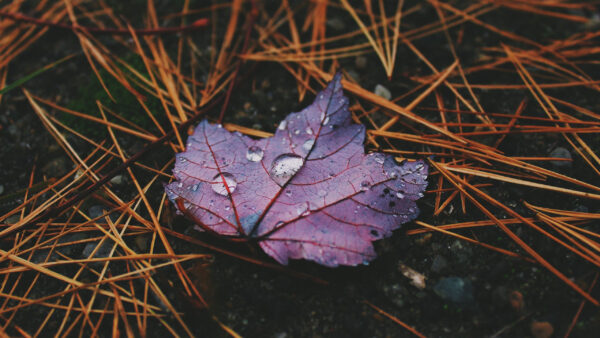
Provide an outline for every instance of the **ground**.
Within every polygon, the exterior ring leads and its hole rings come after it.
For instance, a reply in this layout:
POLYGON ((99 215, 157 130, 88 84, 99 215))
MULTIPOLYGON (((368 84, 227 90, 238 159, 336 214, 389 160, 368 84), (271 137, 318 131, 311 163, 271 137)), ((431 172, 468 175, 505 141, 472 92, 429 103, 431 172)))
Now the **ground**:
MULTIPOLYGON (((557 336, 566 332, 583 298, 541 265, 515 258, 440 233, 406 234, 409 230, 420 229, 417 224, 408 224, 392 236, 376 243, 377 259, 367 266, 327 268, 305 261, 292 261, 288 267, 272 268, 250 263, 187 241, 169 237, 175 253, 206 253, 214 256, 207 264, 185 262, 185 266, 206 298, 210 309, 200 308, 185 295, 171 267, 156 270, 154 277, 197 336, 229 336, 212 317, 244 337, 391 337, 412 335, 406 329, 375 309, 381 309, 427 336, 543 336, 544 322, 549 322, 557 336), (426 287, 418 288, 400 272, 403 264, 426 276, 426 287)), ((36 168, 36 183, 48 178, 59 178, 74 167, 35 113, 20 87, 3 95, 0 107, 0 215, 22 204, 32 168, 36 168)), ((247 61, 241 69, 242 82, 235 87, 224 121, 272 133, 280 120, 292 111, 298 111, 312 101, 315 95, 310 93, 300 102, 296 81, 280 63, 247 61)), ((118 102, 112 102, 101 87, 84 56, 80 54, 24 84, 22 88, 37 96, 81 112, 99 116, 96 99, 126 118, 151 129, 149 121, 132 112, 139 111, 136 100, 105 72, 101 71, 118 102)), ((340 59, 340 68, 364 87, 372 90, 380 83, 397 96, 416 86, 409 76, 430 75, 429 69, 406 48, 400 51, 393 81, 388 79, 375 53, 340 59)), ((543 16, 530 19, 530 14, 507 9, 498 9, 485 18, 487 22, 540 42, 548 42, 590 30, 586 25, 543 16)), ((10 63, 8 84, 64 56, 82 50, 76 36, 63 30, 53 29, 10 63)), ((553 208, 594 213, 599 211, 597 201, 566 195, 549 195, 543 190, 501 183, 486 192, 523 215, 532 216, 521 201, 553 208)), ((524 225, 518 224, 510 228, 586 291, 597 268, 524 225)), ((558 147, 572 148, 557 134, 508 134, 500 149, 508 156, 548 156, 558 147)), ((173 231, 185 234, 205 243, 274 264, 255 244, 233 243, 191 230, 192 223, 180 215, 168 220, 173 231)), ((419 220, 429 224, 440 225, 483 219, 483 214, 467 201, 467 214, 460 213, 460 199, 438 216, 433 216, 435 194, 427 194, 419 203, 421 213, 419 220)), ((491 112, 512 114, 524 98, 529 98, 530 114, 543 113, 527 92, 507 90, 490 92, 479 90, 481 105, 491 112)), ((497 47, 502 39, 478 26, 465 24, 462 41, 457 51, 462 63, 475 62, 484 46, 497 47)), ((448 65, 452 61, 444 34, 440 33, 414 43, 435 65, 448 65)), ((459 233, 525 255, 523 251, 497 228, 488 227, 459 233)), ((553 95, 569 99, 595 112, 600 110, 596 92, 575 87, 548 90, 553 95)), ((588 303, 570 335, 580 337, 593 336, 600 328, 600 314, 595 306, 588 303)), ((540 165, 591 183, 598 182, 598 176, 571 150, 573 166, 559 166, 546 162, 540 165)), ((81 133, 100 140, 109 136, 104 129, 52 112, 81 133)), ((48 308, 31 306, 19 311, 12 323, 23 326, 31 317, 37 325, 48 308)), ((146 164, 163 163, 174 154, 167 146, 141 159, 146 164)), ((148 144, 135 138, 121 135, 122 146, 131 156, 148 144)), ((483 72, 469 78, 470 83, 506 83, 505 79, 516 79, 515 72, 490 81, 483 72)), ((339 34, 355 23, 347 16, 328 23, 328 29, 339 34)), ((140 59, 125 48, 115 47, 114 51, 138 69, 144 69, 140 59)), ((169 180, 162 176, 150 191, 151 202, 160 205, 163 184, 169 180)), ((115 185, 115 191, 133 197, 134 189, 126 175, 119 175, 124 180, 115 185)), ((150 234, 128 238, 128 243, 141 251, 147 244, 150 234)), ((75 137, 66 135, 81 154, 88 154, 93 147, 75 137)), ((93 196, 81 206, 91 214, 94 207, 104 207, 93 196)), ((86 249, 86 243, 71 246, 70 257, 81 257, 86 249)), ((151 322, 148 336, 166 333, 160 322, 151 322)), ((407 150, 424 151, 426 147, 391 141, 407 150)), ((147 104, 153 112, 162 110, 159 100, 150 97, 147 104)), ((600 149, 600 136, 586 136, 594 150, 600 149)), ((210 33, 197 33, 198 44, 210 43, 210 33)), ((432 8, 424 8, 417 15, 426 18, 437 15, 432 8)), ((576 14, 591 18, 599 12, 593 8, 576 14)), ((44 287, 58 290, 63 285, 50 279, 44 287)), ((165 39, 167 49, 176 47, 177 39, 165 39)), ((135 10, 123 5, 116 8, 126 15, 135 10)), ((13 241, 6 239, 1 244, 3 250, 9 250, 13 241)), ((434 96, 425 101, 424 106, 436 107, 434 96)), ((218 108, 208 113, 209 120, 216 121, 218 108)), ((365 102, 347 92, 352 103, 365 102)), ((112 328, 108 324, 99 331, 109 335, 112 328)), ((162 114, 157 114, 165 127, 169 124, 162 114)), ((374 117, 384 122, 388 119, 383 113, 374 117)), ((597 231, 598 224, 591 223, 587 229, 597 231)), ((393 129, 405 132, 412 124, 393 129)), ((430 180, 430 189, 434 189, 437 178, 430 180)), ((66 266, 58 271, 72 275, 66 266)), ((216 32, 222 35, 226 27, 219 27, 216 32)), ((159 10, 170 12, 165 6, 158 5, 159 10)), ((58 324, 49 323, 49 333, 58 324)), ((136 169, 140 178, 148 174, 136 169)), ((455 103, 446 96, 448 107, 455 103)), ((358 36, 356 43, 364 41, 364 37, 358 36)), ((510 216, 496 212, 502 219, 510 216)), ((141 26, 143 20, 131 20, 141 26)))

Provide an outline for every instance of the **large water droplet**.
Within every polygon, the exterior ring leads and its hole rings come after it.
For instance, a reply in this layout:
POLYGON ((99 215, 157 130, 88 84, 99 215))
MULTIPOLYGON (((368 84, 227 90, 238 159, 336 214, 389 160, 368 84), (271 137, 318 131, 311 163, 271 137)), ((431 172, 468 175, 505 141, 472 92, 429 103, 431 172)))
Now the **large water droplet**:
POLYGON ((247 151, 246 156, 247 160, 252 162, 256 162, 261 161, 264 155, 264 152, 260 147, 256 146, 250 146, 247 151))
POLYGON ((310 135, 314 134, 313 133, 312 129, 309 127, 308 126, 305 130, 306 133, 310 135))
POLYGON ((308 139, 303 143, 302 148, 307 152, 311 150, 315 142, 315 140, 313 139, 308 139))
POLYGON ((270 171, 270 176, 278 185, 282 186, 292 177, 299 171, 303 164, 303 160, 300 156, 293 154, 282 154, 277 157, 272 163, 270 171))
POLYGON ((328 115, 323 121, 323 124, 324 126, 328 124, 330 119, 328 115))
POLYGON ((403 193, 399 192, 397 192, 396 195, 397 197, 402 199, 403 198, 405 197, 403 193))
POLYGON ((229 193, 233 193, 236 187, 237 187, 237 183, 233 175, 224 171, 223 173, 217 175, 213 178, 213 182, 211 184, 212 189, 218 194, 223 196, 227 196, 229 189, 229 193))

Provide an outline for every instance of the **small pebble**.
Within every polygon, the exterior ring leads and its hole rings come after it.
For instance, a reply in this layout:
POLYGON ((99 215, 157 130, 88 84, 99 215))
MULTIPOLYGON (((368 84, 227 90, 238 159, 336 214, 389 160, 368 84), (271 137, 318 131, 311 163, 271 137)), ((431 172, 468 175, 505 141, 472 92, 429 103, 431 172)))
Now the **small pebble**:
POLYGON ((374 90, 374 93, 379 96, 387 100, 390 100, 392 96, 390 91, 387 88, 380 84, 377 84, 374 90))
POLYGON ((363 69, 367 67, 368 61, 367 57, 363 55, 360 55, 355 58, 355 66, 360 69, 363 69))
POLYGON ((56 158, 49 162, 44 165, 41 170, 46 175, 52 177, 58 177, 63 175, 67 173, 68 170, 67 165, 67 160, 63 157, 58 157, 60 158, 56 158))
POLYGON ((454 276, 450 277, 443 278, 436 283, 433 289, 436 294, 443 299, 459 304, 468 304, 474 302, 473 289, 472 284, 470 280, 454 276))
POLYGON ((335 17, 326 21, 326 25, 331 28, 338 31, 344 31, 345 29, 345 25, 344 21, 339 18, 335 17))
POLYGON ((561 169, 571 168, 572 166, 572 157, 570 152, 566 148, 560 147, 556 147, 549 155, 550 157, 566 159, 570 160, 568 161, 551 161, 551 164, 555 167, 561 169))
POLYGON ((437 273, 439 273, 443 271, 448 265, 447 261, 444 257, 440 255, 436 255, 433 260, 432 266, 431 267, 431 271, 437 273))
POLYGON ((148 248, 148 244, 149 238, 146 236, 142 235, 135 237, 135 241, 136 245, 141 252, 146 252, 146 251, 148 248))
POLYGON ((88 216, 93 219, 98 217, 104 214, 105 212, 105 208, 99 205, 93 205, 95 206, 91 206, 88 210, 89 215, 88 216))
POLYGON ((20 219, 20 214, 18 213, 9 217, 5 220, 6 224, 16 224, 20 219))
POLYGON ((110 181, 110 183, 117 185, 119 185, 125 182, 125 179, 123 175, 115 175, 110 181))
POLYGON ((521 313, 525 306, 523 296, 521 292, 515 290, 511 292, 510 293, 508 297, 508 298, 511 308, 517 312, 521 313))
POLYGON ((419 289, 424 289, 426 286, 426 277, 421 273, 409 267, 404 264, 400 263, 398 266, 399 271, 407 278, 410 279, 410 284, 414 286, 419 289))
POLYGON ((554 331, 552 324, 546 321, 533 321, 530 326, 530 331, 533 337, 538 338, 547 338, 551 337, 554 331))

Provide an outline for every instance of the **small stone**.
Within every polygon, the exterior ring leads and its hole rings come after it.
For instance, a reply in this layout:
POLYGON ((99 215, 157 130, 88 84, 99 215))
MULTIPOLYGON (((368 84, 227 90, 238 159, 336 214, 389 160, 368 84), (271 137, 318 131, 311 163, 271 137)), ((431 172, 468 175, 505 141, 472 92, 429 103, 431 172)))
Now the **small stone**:
POLYGON ((363 69, 367 67, 368 61, 367 57, 363 55, 360 55, 355 58, 355 66, 360 69, 363 69))
POLYGON ((426 286, 426 277, 421 273, 409 267, 404 264, 400 263, 398 266, 399 271, 407 278, 410 279, 410 284, 421 290, 425 288, 426 286))
POLYGON ((18 213, 9 217, 5 220, 6 224, 16 224, 20 219, 20 214, 18 213))
POLYGON ((20 136, 19 133, 19 128, 14 124, 10 124, 7 128, 6 130, 9 135, 16 138, 20 136))
POLYGON ((555 168, 560 169, 567 169, 572 167, 572 157, 570 151, 565 148, 561 147, 557 147, 548 155, 551 157, 565 159, 567 160, 563 161, 551 161, 551 163, 555 168))
POLYGON ((102 216, 105 212, 105 210, 103 206, 97 205, 93 205, 95 206, 91 206, 88 210, 89 217, 93 219, 102 216))
POLYGON ((326 21, 326 25, 331 28, 338 31, 344 31, 345 29, 345 25, 344 21, 337 17, 335 17, 326 21))
POLYGON ((473 289, 471 281, 467 279, 460 278, 460 277, 453 276, 444 278, 437 282, 433 288, 434 292, 441 298, 461 305, 472 303, 474 302, 473 289))
POLYGON ((431 267, 431 271, 437 273, 439 273, 443 271, 448 266, 448 262, 447 261, 444 257, 440 255, 436 255, 433 260, 432 266, 431 267))
POLYGON ((380 84, 377 84, 374 90, 374 93, 379 96, 387 100, 390 100, 392 96, 390 91, 387 88, 380 84))
POLYGON ((68 169, 67 168, 67 162, 65 158, 63 157, 58 157, 60 158, 56 158, 49 162, 45 164, 42 168, 42 172, 46 175, 52 177, 59 177, 67 173, 68 169))
POLYGON ((552 324, 546 321, 533 321, 530 326, 530 331, 533 337, 536 338, 547 338, 551 337, 554 331, 552 324))
POLYGON ((511 307, 514 310, 519 313, 523 310, 525 305, 524 302, 523 296, 521 292, 515 290, 509 293, 508 300, 511 307))
POLYGON ((110 181, 110 183, 117 185, 119 185, 125 182, 125 179, 123 175, 115 175, 110 181))
POLYGON ((146 252, 146 251, 148 247, 148 243, 149 239, 148 236, 140 235, 135 238, 135 243, 138 248, 141 252, 146 252))
POLYGON ((113 242, 109 239, 105 239, 101 246, 98 249, 92 257, 89 257, 95 250, 99 243, 98 241, 88 243, 85 247, 82 253, 82 257, 89 258, 104 258, 109 256, 112 250, 113 242))
MULTIPOLYGON (((58 242, 62 244, 67 243, 76 242, 82 240, 86 238, 86 235, 82 232, 76 232, 74 233, 70 233, 61 237, 58 242)), ((72 244, 68 245, 60 246, 57 250, 64 254, 64 255, 71 256, 74 252, 76 248, 79 246, 75 244, 72 244)))

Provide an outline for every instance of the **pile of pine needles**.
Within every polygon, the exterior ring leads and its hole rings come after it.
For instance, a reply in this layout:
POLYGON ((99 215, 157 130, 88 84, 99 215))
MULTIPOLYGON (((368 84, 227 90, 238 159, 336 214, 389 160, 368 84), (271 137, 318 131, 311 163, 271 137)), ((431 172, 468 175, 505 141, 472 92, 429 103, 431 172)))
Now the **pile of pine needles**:
MULTIPOLYGON (((105 1, 66 0, 62 1, 0 1, 0 95, 23 94, 42 125, 72 161, 73 168, 63 177, 45 177, 34 167, 29 169, 29 184, 10 196, 20 203, 0 217, 1 262, 0 269, 0 328, 6 335, 92 335, 107 333, 145 336, 156 323, 173 335, 198 335, 184 309, 171 294, 178 289, 198 311, 204 311, 224 332, 237 337, 231 325, 211 312, 204 287, 191 272, 211 264, 214 255, 226 255, 316 283, 328 283, 316 276, 278 266, 259 254, 243 253, 171 228, 175 217, 161 186, 170 180, 175 154, 184 150, 188 129, 204 118, 252 137, 269 137, 269 128, 259 129, 237 124, 231 112, 240 84, 252 83, 252 73, 263 64, 284 69, 295 82, 299 102, 321 89, 338 69, 344 71, 344 85, 355 121, 367 125, 367 149, 383 151, 401 158, 427 158, 432 169, 425 201, 431 211, 413 224, 406 234, 442 233, 542 268, 564 284, 564 290, 580 298, 580 308, 569 316, 570 326, 562 334, 569 335, 586 303, 600 305, 592 293, 600 264, 600 207, 599 109, 566 94, 575 90, 596 98, 600 89, 597 55, 600 30, 592 21, 599 8, 584 2, 503 0, 499 1, 365 1, 331 0, 296 2, 284 0, 275 4, 237 0, 208 5, 200 1, 179 1, 158 13, 153 0, 139 2, 137 21, 122 16, 105 1), (27 88, 43 73, 49 77, 55 69, 86 59, 90 76, 100 83, 110 102, 95 101, 95 111, 75 111, 62 101, 38 96, 27 88), (22 54, 35 50, 51 30, 76 37, 81 49, 18 79, 11 75, 11 68, 22 54), (495 13, 524 13, 533 17, 560 21, 579 33, 539 40, 534 33, 513 31, 493 20, 495 13), (359 59, 386 76, 388 83, 401 82, 411 84, 391 97, 377 95, 343 67, 359 59), (530 142, 534 136, 564 144, 573 158, 552 157, 545 148, 523 157, 504 145, 530 142), (147 123, 142 126, 114 109, 120 102, 108 80, 130 93, 147 123), (553 250, 570 257, 568 265, 543 256, 535 246, 541 237, 554 243, 553 250), (87 121, 105 132, 103 140, 88 134, 61 119, 66 115, 87 121), (481 40, 466 56, 462 49, 472 31, 485 32, 493 43, 481 40), (576 210, 543 202, 571 198, 596 208, 576 210), (508 110, 487 103, 498 95, 509 95, 521 102, 508 110), (528 192, 511 205, 500 196, 509 186, 528 192), (179 240, 207 249, 202 253, 180 252, 172 245, 179 240), (156 278, 156 271, 169 268, 176 272, 168 282, 156 278), (125 176, 131 189, 120 189, 111 181, 116 175, 125 176), (67 249, 92 245, 87 257, 75 256, 67 249), (89 213, 90 200, 106 207, 100 216, 89 213), (122 144, 143 143, 140 152, 130 154, 122 144), (584 273, 572 274, 569 264, 582 264, 584 273), (560 170, 568 160, 577 163, 577 170, 560 170), (487 241, 486 231, 508 240, 487 241), (135 246, 134 239, 146 236, 148 244, 135 246), (346 26, 344 32, 331 28, 338 20, 346 26), (142 62, 135 65, 125 55, 133 55, 142 62), (408 60, 420 68, 401 68, 408 60), (170 156, 146 156, 159 151, 170 156), (73 139, 88 146, 74 146, 73 139)), ((427 327, 415 328, 366 299, 368 306, 416 335, 427 332, 427 327)))

